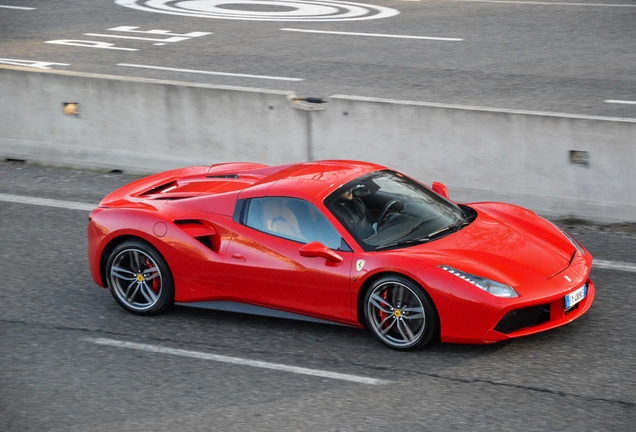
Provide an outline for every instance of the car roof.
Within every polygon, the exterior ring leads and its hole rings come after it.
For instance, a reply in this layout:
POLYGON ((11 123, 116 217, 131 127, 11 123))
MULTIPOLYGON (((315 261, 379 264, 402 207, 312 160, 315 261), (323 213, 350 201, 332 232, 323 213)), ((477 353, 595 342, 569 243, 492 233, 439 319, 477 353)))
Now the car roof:
MULTIPOLYGON (((340 160, 325 160, 275 167, 280 169, 270 173, 243 190, 239 198, 247 198, 269 196, 280 196, 300 198, 312 201, 317 198, 336 189, 342 185, 364 174, 386 168, 376 164, 364 162, 340 160)), ((239 174, 239 179, 245 175, 239 174)))

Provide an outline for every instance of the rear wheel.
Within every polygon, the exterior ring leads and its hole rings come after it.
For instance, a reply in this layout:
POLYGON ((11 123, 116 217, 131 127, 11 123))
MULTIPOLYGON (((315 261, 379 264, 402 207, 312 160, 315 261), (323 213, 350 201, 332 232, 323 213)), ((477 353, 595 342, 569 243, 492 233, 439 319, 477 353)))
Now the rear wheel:
POLYGON ((163 312, 170 308, 174 302, 174 285, 171 273, 164 259, 155 248, 142 241, 126 241, 114 249, 107 262, 106 271, 109 289, 116 301, 125 309, 133 313, 143 315, 151 315, 163 312))
POLYGON ((374 282, 366 293, 364 303, 364 313, 367 326, 381 342, 394 349, 401 350, 413 350, 423 347, 433 339, 438 333, 438 316, 432 301, 420 286, 408 279, 397 275, 383 276, 374 282))

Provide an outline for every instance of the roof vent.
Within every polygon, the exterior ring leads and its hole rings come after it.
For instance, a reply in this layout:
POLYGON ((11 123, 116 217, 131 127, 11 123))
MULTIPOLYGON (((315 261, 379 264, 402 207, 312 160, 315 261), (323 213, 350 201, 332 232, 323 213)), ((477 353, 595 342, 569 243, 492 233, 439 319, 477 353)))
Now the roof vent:
POLYGON ((206 178, 210 178, 215 179, 213 178, 230 179, 234 179, 239 178, 239 175, 237 174, 221 174, 219 175, 207 175, 206 178))
POLYGON ((167 190, 178 186, 177 181, 174 181, 174 180, 169 182, 153 188, 147 191, 140 194, 138 195, 142 196, 146 196, 165 192, 167 190))

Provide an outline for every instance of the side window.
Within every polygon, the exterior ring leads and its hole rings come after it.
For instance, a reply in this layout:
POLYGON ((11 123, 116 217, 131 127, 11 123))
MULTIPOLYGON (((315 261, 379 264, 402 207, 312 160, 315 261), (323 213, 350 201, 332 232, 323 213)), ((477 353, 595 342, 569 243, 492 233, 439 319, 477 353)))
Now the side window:
POLYGON ((244 220, 246 225, 257 230, 298 242, 307 243, 314 241, 319 241, 329 248, 334 249, 339 249, 342 241, 341 236, 326 218, 310 203, 299 199, 275 197, 251 199, 247 208, 247 214, 244 220))

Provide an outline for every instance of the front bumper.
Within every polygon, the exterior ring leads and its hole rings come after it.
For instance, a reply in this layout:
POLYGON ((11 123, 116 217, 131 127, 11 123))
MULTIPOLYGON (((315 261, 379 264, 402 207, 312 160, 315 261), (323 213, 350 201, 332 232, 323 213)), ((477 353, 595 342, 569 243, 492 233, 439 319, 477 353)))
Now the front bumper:
POLYGON ((587 283, 587 293, 585 298, 570 309, 566 310, 564 296, 560 295, 545 299, 545 302, 530 307, 536 308, 536 313, 532 310, 529 317, 519 319, 517 325, 517 330, 509 322, 505 322, 506 316, 510 317, 509 313, 519 311, 530 308, 526 307, 520 307, 508 312, 498 321, 496 326, 485 333, 482 339, 484 343, 488 343, 507 340, 537 333, 562 326, 573 321, 588 311, 593 303, 595 296, 595 286, 592 280, 588 278, 587 283), (526 322, 522 322, 525 318, 526 322))
POLYGON ((586 251, 585 255, 576 255, 566 269, 546 279, 528 279, 524 284, 512 286, 520 293, 518 298, 498 298, 465 282, 445 271, 433 267, 420 276, 429 283, 425 285, 437 308, 440 319, 440 334, 442 342, 456 343, 483 344, 507 340, 540 332, 559 327, 576 319, 588 311, 595 298, 595 285, 589 278, 592 265, 592 256, 586 251), (587 296, 568 311, 565 307, 565 297, 580 288, 587 283, 587 296))

